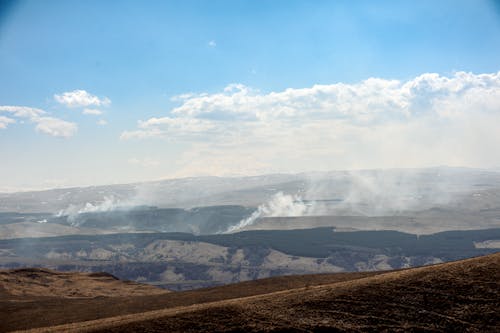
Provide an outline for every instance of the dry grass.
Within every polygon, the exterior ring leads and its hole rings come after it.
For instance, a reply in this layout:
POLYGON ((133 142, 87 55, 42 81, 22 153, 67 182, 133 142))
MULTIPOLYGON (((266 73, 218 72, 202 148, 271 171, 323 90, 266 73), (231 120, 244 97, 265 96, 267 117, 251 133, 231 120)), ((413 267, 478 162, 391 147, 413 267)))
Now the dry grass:
POLYGON ((69 273, 57 272, 52 270, 39 268, 22 268, 24 269, 4 270, 0 270, 0 296, 5 299, 14 299, 18 298, 22 300, 35 296, 68 297, 131 296, 158 295, 167 293, 169 291, 148 285, 136 283, 128 281, 121 281, 110 274, 106 273, 69 273))
MULTIPOLYGON (((356 331, 439 332, 443 331, 466 332, 500 332, 500 252, 493 255, 427 267, 391 272, 369 276, 344 277, 327 284, 307 284, 265 294, 187 305, 175 306, 159 310, 125 315, 34 330, 34 332, 197 332, 263 331, 330 332, 356 331)), ((225 287, 219 296, 228 295, 238 285, 225 287)), ((267 280, 268 286, 279 285, 279 280, 267 280)), ((167 298, 187 293, 169 293, 160 297, 167 298)), ((197 293, 208 291, 192 291, 191 301, 197 293)), ((240 289, 250 289, 251 283, 245 287, 240 289)), ((221 289, 212 287, 212 292, 221 289)), ((340 275, 331 273, 332 277, 340 275)), ((274 288, 267 287, 268 292, 274 288)), ((290 278, 282 278, 281 282, 290 278)), ((257 287, 259 282, 253 282, 257 287)))
MULTIPOLYGON (((281 290, 286 290, 350 280, 380 274, 379 272, 361 272, 356 273, 321 274, 313 275, 281 276, 254 281, 250 281, 218 287, 180 292, 173 292, 162 295, 149 295, 129 297, 101 297, 85 298, 42 296, 13 296, 9 294, 2 294, 0 283, 0 315, 3 319, 0 323, 0 332, 64 324, 91 320, 127 314, 141 313, 148 311, 205 303, 269 293, 281 290)), ((71 275, 76 273, 65 273, 61 276, 71 275)))

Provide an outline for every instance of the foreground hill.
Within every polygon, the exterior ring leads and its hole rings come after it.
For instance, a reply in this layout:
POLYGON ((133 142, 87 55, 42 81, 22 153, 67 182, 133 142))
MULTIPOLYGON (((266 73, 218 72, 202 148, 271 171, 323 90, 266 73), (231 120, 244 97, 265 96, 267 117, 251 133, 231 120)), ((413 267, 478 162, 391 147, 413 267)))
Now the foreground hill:
POLYGON ((88 297, 111 296, 132 296, 159 295, 167 293, 167 290, 154 287, 149 285, 141 284, 129 281, 122 281, 110 274, 106 273, 66 273, 38 268, 25 268, 19 269, 0 271, 0 296, 4 299, 14 299, 19 298, 26 302, 26 297, 41 297, 45 296, 58 297, 88 297))
POLYGON ((7 277, 0 281, 0 319, 0 332, 10 331, 85 321, 127 314, 138 314, 148 311, 207 303, 230 299, 235 299, 287 290, 352 280, 380 274, 380 272, 368 272, 283 276, 245 282, 212 288, 208 288, 182 292, 169 292, 147 285, 130 283, 126 285, 122 282, 114 279, 108 274, 104 273, 92 274, 50 272, 53 286, 49 286, 51 290, 58 289, 58 293, 47 293, 39 288, 34 292, 31 287, 35 285, 47 285, 46 274, 33 274, 29 272, 40 272, 40 269, 20 269, 2 272, 7 277), (93 279, 95 283, 80 284, 80 293, 92 297, 75 297, 70 291, 71 285, 66 282, 82 279, 82 275, 87 280, 93 279), (101 288, 103 281, 99 278, 119 284, 124 284, 119 288, 112 288, 104 295, 101 288), (26 274, 30 275, 30 283, 20 283, 18 287, 15 282, 21 282, 26 274), (17 292, 6 292, 17 287, 17 292), (24 291, 23 296, 18 295, 20 290, 24 291), (131 292, 134 286, 136 293, 131 292), (65 285, 66 288, 55 287, 65 285), (67 297, 69 293, 73 297, 67 297), (125 292, 129 293, 127 297, 125 292))
MULTIPOLYGON (((349 276, 345 274, 330 274, 332 281, 328 283, 325 275, 320 275, 322 283, 310 283, 314 277, 306 285, 292 284, 285 290, 274 291, 268 284, 283 285, 286 277, 267 281, 267 293, 228 299, 232 293, 245 284, 239 284, 211 289, 212 293, 218 290, 220 299, 210 298, 192 305, 187 304, 168 306, 158 310, 119 316, 40 329, 34 331, 61 332, 71 331, 80 332, 178 332, 245 331, 369 331, 439 331, 498 332, 500 328, 500 252, 486 256, 432 266, 361 276, 349 276), (341 279, 334 278, 342 275, 341 279)), ((193 300, 197 293, 208 295, 206 290, 175 293, 158 296, 165 299, 190 294, 193 300)), ((263 282, 255 281, 253 287, 244 289, 259 289, 263 282)))

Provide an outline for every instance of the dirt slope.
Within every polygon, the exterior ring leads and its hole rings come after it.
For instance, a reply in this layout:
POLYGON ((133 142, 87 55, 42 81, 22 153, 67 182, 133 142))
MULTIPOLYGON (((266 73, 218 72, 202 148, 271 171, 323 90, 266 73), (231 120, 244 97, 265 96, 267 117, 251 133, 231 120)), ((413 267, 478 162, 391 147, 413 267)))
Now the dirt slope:
POLYGON ((128 281, 122 281, 107 273, 66 273, 53 271, 48 269, 36 268, 23 268, 25 269, 4 270, 0 270, 0 296, 4 299, 14 299, 18 296, 25 300, 30 297, 37 296, 66 297, 133 296, 154 295, 166 294, 167 290, 128 281))
MULTIPOLYGON (((269 293, 281 290, 287 290, 310 286, 328 284, 376 275, 381 272, 358 272, 354 273, 320 274, 276 277, 211 288, 155 295, 133 296, 113 296, 85 298, 77 297, 33 296, 15 296, 0 292, 0 332, 56 325, 84 321, 121 315, 204 303, 269 293)), ((59 276, 66 277, 77 273, 64 273, 59 276)), ((91 284, 89 289, 95 289, 91 284)), ((147 288, 153 288, 146 285, 147 288)))
POLYGON ((500 330, 500 252, 493 255, 433 266, 386 273, 342 282, 285 290, 267 294, 186 306, 182 306, 138 314, 114 317, 37 330, 55 332, 75 331, 80 332, 153 332, 266 331, 399 331, 404 332, 413 331, 496 332, 500 330))

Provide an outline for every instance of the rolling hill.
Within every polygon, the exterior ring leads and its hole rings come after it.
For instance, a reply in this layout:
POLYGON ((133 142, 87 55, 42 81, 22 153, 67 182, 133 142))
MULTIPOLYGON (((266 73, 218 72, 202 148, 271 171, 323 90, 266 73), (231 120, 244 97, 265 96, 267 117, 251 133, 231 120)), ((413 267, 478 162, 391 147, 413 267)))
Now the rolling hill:
POLYGON ((33 302, 32 309, 44 308, 47 314, 57 310, 56 320, 16 321, 10 318, 28 318, 30 306, 2 300, 2 317, 9 318, 3 327, 4 331, 33 328, 33 332, 205 332, 256 331, 335 332, 352 331, 435 332, 439 331, 470 332, 497 332, 500 328, 500 252, 486 256, 430 266, 388 272, 354 273, 343 273, 273 278, 207 289, 158 295, 120 298, 105 297, 75 301, 64 297, 67 303, 52 304, 52 309, 34 299, 25 303, 33 302), (109 308, 116 303, 113 311, 100 311, 109 308))
POLYGON ((500 229, 450 231, 428 235, 419 235, 390 231, 371 231, 337 232, 333 227, 296 230, 256 230, 230 234, 206 235, 194 235, 186 233, 135 233, 100 235, 83 235, 0 240, 0 268, 43 267, 61 271, 108 272, 121 279, 153 284, 172 290, 194 289, 282 275, 298 275, 320 273, 374 271, 406 268, 457 260, 498 252, 496 243, 500 238, 500 229))

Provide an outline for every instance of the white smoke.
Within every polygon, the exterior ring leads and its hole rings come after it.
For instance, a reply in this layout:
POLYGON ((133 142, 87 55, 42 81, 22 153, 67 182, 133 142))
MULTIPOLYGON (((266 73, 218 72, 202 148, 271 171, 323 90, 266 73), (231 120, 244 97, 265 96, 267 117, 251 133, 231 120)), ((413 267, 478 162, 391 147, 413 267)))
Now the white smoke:
POLYGON ((247 226, 254 224, 256 220, 262 217, 276 217, 281 216, 285 217, 309 215, 314 209, 314 203, 305 203, 299 195, 288 195, 280 191, 272 196, 269 201, 261 205, 247 218, 242 220, 237 224, 230 227, 228 229, 225 233, 231 233, 236 232, 247 226))
POLYGON ((113 196, 105 196, 101 202, 95 203, 88 202, 84 204, 71 204, 65 209, 59 211, 56 215, 58 217, 67 216, 68 220, 73 224, 74 224, 76 217, 80 214, 84 213, 101 212, 105 212, 114 210, 120 207, 128 206, 127 204, 118 199, 113 196))
POLYGON ((291 195, 278 192, 265 203, 260 205, 252 215, 240 221, 227 229, 226 233, 238 232, 246 227, 257 223, 260 218, 267 217, 332 216, 363 216, 374 217, 407 215, 412 216, 420 211, 426 211, 435 207, 442 207, 446 209, 456 209, 460 193, 466 193, 477 188, 477 184, 482 181, 478 173, 465 169, 441 167, 437 168, 417 169, 359 170, 302 174, 305 180, 296 191, 300 194, 291 195))
POLYGON ((397 215, 405 212, 420 211, 451 204, 457 198, 457 193, 475 189, 474 183, 482 182, 476 173, 465 170, 441 167, 443 168, 409 169, 387 169, 339 171, 324 173, 314 173, 304 174, 307 179, 303 196, 306 201, 315 201, 315 215, 340 216, 386 216, 397 215))
POLYGON ((453 191, 470 189, 468 183, 474 183, 474 176, 469 175, 458 181, 453 174, 453 169, 437 169, 416 169, 353 171, 348 172, 349 186, 342 196, 343 198, 335 213, 346 212, 350 214, 372 216, 394 215, 403 212, 428 209, 438 206, 445 206, 453 200, 453 191))

